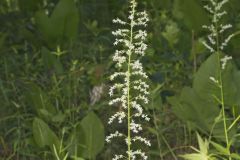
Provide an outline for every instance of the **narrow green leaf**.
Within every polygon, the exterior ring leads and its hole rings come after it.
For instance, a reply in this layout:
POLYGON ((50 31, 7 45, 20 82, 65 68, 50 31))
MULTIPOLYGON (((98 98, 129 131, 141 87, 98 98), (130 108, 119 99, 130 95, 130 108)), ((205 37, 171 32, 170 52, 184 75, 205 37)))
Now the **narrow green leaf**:
POLYGON ((221 145, 216 143, 212 141, 211 142, 211 143, 214 147, 216 150, 220 152, 220 154, 225 155, 230 155, 230 154, 229 150, 221 145))

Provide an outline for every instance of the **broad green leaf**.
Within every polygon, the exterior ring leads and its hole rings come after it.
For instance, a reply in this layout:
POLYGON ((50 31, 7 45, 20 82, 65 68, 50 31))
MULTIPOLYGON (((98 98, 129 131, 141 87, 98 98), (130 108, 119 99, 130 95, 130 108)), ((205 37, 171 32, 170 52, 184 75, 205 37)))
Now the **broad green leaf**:
MULTIPOLYGON (((217 81, 219 78, 219 62, 218 58, 222 58, 222 54, 218 57, 218 53, 214 53, 203 63, 194 77, 193 87, 197 94, 203 99, 210 102, 214 102, 217 106, 219 104, 214 97, 214 96, 221 100, 220 92, 220 88, 211 79, 210 81, 210 77, 214 77, 217 81)), ((235 79, 234 74, 236 71, 235 67, 230 63, 232 62, 228 62, 227 66, 223 71, 221 68, 222 74, 223 88, 225 105, 227 106, 231 106, 236 105, 239 98, 237 92, 238 94, 237 81, 240 79, 236 80, 235 79)))
POLYGON ((87 149, 86 142, 85 133, 83 129, 83 128, 79 122, 74 128, 70 135, 70 137, 68 139, 69 148, 68 149, 69 154, 74 157, 82 156, 83 155, 83 151, 87 149))
POLYGON ((66 40, 70 40, 76 37, 78 30, 78 22, 79 20, 78 13, 77 9, 73 0, 60 0, 56 7, 55 8, 51 16, 49 18, 46 14, 45 11, 39 11, 37 12, 35 17, 37 26, 42 34, 44 39, 49 45, 49 46, 56 47, 56 45, 66 43, 66 40))
POLYGON ((74 0, 60 0, 52 14, 51 18, 52 22, 56 28, 54 29, 58 30, 62 37, 63 38, 73 39, 77 35, 78 23, 79 18, 78 15, 78 11, 74 2, 74 0))
POLYGON ((47 146, 51 148, 52 148, 54 144, 56 148, 60 146, 60 143, 58 137, 56 135, 49 127, 44 121, 38 118, 34 118, 33 123, 33 129, 32 127, 33 135, 34 139, 36 143, 39 147, 43 147, 47 146))
POLYGON ((208 16, 207 12, 203 9, 202 4, 197 0, 175 0, 174 3, 174 10, 173 14, 177 17, 181 19, 189 29, 189 30, 200 31, 202 30, 202 25, 207 24, 209 24, 209 20, 205 17, 209 17, 208 16), (180 18, 179 16, 180 14, 180 18))
POLYGON ((94 159, 97 155, 98 154, 100 153, 104 146, 105 137, 104 132, 104 127, 101 121, 98 117, 94 112, 90 112, 81 122, 81 125, 85 134, 86 144, 86 149, 83 150, 83 155, 80 155, 84 158, 94 159))
POLYGON ((25 11, 29 11, 33 12, 37 10, 39 8, 40 8, 43 3, 43 0, 18 0, 19 6, 21 10, 25 11))
POLYGON ((184 87, 179 98, 175 97, 168 98, 168 101, 172 104, 173 110, 173 111, 177 116, 183 120, 191 123, 194 127, 206 132, 206 131, 210 131, 214 122, 215 117, 219 114, 220 111, 217 106, 214 106, 214 103, 208 102, 207 101, 200 98, 193 89, 189 87, 184 87))
POLYGON ((192 127, 192 129, 198 129, 202 132, 206 134, 211 132, 213 126, 214 126, 214 130, 213 131, 214 137, 224 140, 224 132, 223 125, 222 121, 219 121, 219 122, 215 124, 215 120, 218 116, 220 112, 219 106, 210 101, 208 101, 199 97, 193 89, 189 87, 185 87, 182 91, 180 97, 174 97, 168 98, 168 100, 172 106, 173 107, 173 111, 178 117, 184 121, 189 123, 192 127))
MULTIPOLYGON (((219 120, 215 121, 219 115, 221 110, 220 106, 221 102, 220 90, 219 86, 210 79, 210 77, 215 77, 216 80, 219 76, 218 65, 218 59, 222 57, 221 53, 219 57, 217 53, 213 54, 201 65, 194 78, 193 87, 194 88, 186 87, 182 90, 180 97, 173 97, 168 99, 171 104, 172 104, 174 113, 180 118, 186 122, 190 123, 192 125, 196 128, 200 129, 204 133, 210 133, 213 127, 213 135, 214 137, 224 141, 224 131, 222 117, 218 118, 219 120), (215 100, 218 99, 219 101, 215 100)), ((239 103, 238 97, 239 93, 239 84, 238 84, 240 76, 232 63, 228 62, 226 67, 222 72, 223 88, 224 94, 225 108, 231 107, 239 103)), ((234 128, 228 133, 231 135, 235 134, 236 128, 234 128)), ((228 127, 231 123, 230 120, 227 120, 228 127)))
POLYGON ((38 11, 35 16, 37 28, 38 28, 44 41, 48 43, 49 46, 55 46, 57 42, 58 34, 61 34, 57 32, 59 30, 55 30, 53 24, 52 26, 50 18, 46 15, 45 11, 38 11))
POLYGON ((220 98, 220 90, 218 86, 211 80, 210 81, 210 77, 215 77, 213 78, 218 79, 219 75, 218 72, 218 68, 219 64, 218 63, 217 54, 212 54, 206 61, 202 63, 202 64, 197 72, 194 77, 193 87, 199 96, 207 101, 216 103, 217 104, 219 103, 214 99, 214 95, 219 98, 220 98))

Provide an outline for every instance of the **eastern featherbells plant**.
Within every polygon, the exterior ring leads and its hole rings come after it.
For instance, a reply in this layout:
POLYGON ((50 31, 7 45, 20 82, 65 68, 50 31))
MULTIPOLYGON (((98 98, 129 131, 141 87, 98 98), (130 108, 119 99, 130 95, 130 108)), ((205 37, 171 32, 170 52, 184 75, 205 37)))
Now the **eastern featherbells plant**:
POLYGON ((140 61, 141 57, 144 56, 147 46, 144 42, 147 36, 147 32, 145 29, 149 20, 146 11, 141 12, 137 11, 137 2, 134 0, 130 0, 129 15, 126 21, 122 20, 119 18, 114 19, 113 23, 121 27, 112 33, 116 38, 114 45, 117 49, 113 57, 113 61, 116 62, 116 67, 118 68, 118 72, 113 73, 110 77, 110 79, 114 84, 110 87, 109 94, 112 99, 108 104, 115 107, 120 107, 119 111, 109 118, 108 124, 117 123, 121 124, 124 128, 126 125, 127 131, 116 131, 105 138, 108 143, 114 138, 121 138, 126 144, 126 152, 118 155, 114 155, 113 160, 123 159, 132 160, 138 159, 142 159, 146 160, 148 158, 145 152, 138 148, 135 148, 134 143, 142 143, 148 146, 152 146, 151 145, 150 141, 140 135, 143 129, 142 124, 139 123, 143 120, 148 122, 150 119, 143 111, 143 105, 148 103, 148 98, 147 98, 149 86, 146 82, 147 78, 148 78, 147 74, 143 71, 143 67, 140 61))
POLYGON ((209 26, 205 25, 202 27, 206 29, 211 33, 207 36, 208 42, 203 42, 203 43, 210 51, 211 52, 216 53, 218 58, 218 66, 216 66, 218 70, 218 77, 209 77, 212 82, 219 88, 220 93, 220 97, 215 97, 217 101, 221 104, 222 109, 221 110, 221 116, 223 120, 224 127, 225 141, 228 148, 229 146, 229 138, 227 128, 227 120, 225 112, 224 89, 223 91, 222 69, 223 70, 224 70, 228 61, 232 59, 232 57, 225 55, 222 59, 221 57, 221 53, 234 35, 234 34, 229 35, 228 37, 223 40, 220 39, 220 37, 224 36, 224 32, 230 28, 232 28, 232 24, 222 24, 220 21, 224 15, 228 14, 227 13, 223 8, 224 4, 225 4, 230 0, 210 0, 210 1, 209 5, 205 5, 204 8, 210 13, 212 18, 212 22, 209 26))
MULTIPOLYGON (((229 137, 227 121, 228 119, 225 112, 226 108, 224 97, 223 81, 223 77, 222 73, 226 66, 228 61, 232 59, 232 56, 225 55, 222 59, 222 54, 225 48, 229 42, 236 34, 231 34, 225 37, 225 33, 228 29, 232 28, 232 24, 222 24, 221 21, 224 15, 227 15, 227 12, 223 8, 225 4, 229 2, 229 0, 207 0, 208 4, 203 7, 208 11, 211 16, 211 25, 204 25, 203 28, 207 30, 209 33, 205 41, 203 41, 203 45, 213 54, 217 54, 217 58, 218 66, 216 66, 217 72, 218 72, 216 77, 209 77, 209 81, 210 81, 219 88, 220 96, 218 97, 214 95, 215 100, 221 105, 221 110, 218 118, 220 118, 223 123, 224 132, 224 136, 226 147, 221 147, 228 150, 224 152, 224 157, 228 157, 228 160, 232 160, 230 148, 231 144, 229 137)), ((204 142, 205 144, 204 152, 198 151, 194 154, 189 154, 182 156, 186 159, 191 160, 210 160, 214 159, 215 160, 215 156, 216 156, 222 159, 227 159, 219 156, 222 153, 214 154, 210 154, 207 152, 209 143, 211 139, 211 134, 209 139, 204 142)), ((203 141, 202 140, 199 142, 200 150, 203 150, 203 144, 202 146, 203 141)), ((220 145, 218 145, 212 141, 213 146, 219 148, 220 145)), ((213 129, 215 125, 214 123, 213 129)), ((199 135, 198 138, 199 140, 199 135)))
POLYGON ((208 11, 211 16, 211 25, 204 25, 203 28, 207 30, 209 33, 205 41, 203 41, 203 45, 212 53, 217 55, 217 61, 218 66, 216 66, 217 74, 214 76, 209 77, 209 81, 211 81, 219 90, 220 95, 218 96, 214 95, 213 98, 221 105, 221 110, 218 117, 216 117, 216 121, 212 128, 212 130, 219 121, 223 122, 225 145, 227 146, 223 146, 211 141, 211 132, 208 140, 204 140, 198 135, 199 150, 195 148, 193 148, 197 153, 183 155, 182 158, 189 160, 206 160, 225 159, 232 160, 233 157, 239 159, 239 156, 237 154, 231 153, 231 141, 229 135, 229 131, 236 122, 238 118, 231 124, 227 123, 229 119, 228 119, 225 111, 226 107, 224 96, 223 74, 222 74, 225 69, 228 62, 232 57, 227 55, 223 56, 222 55, 226 46, 227 46, 230 40, 235 36, 239 34, 239 32, 234 33, 236 34, 231 34, 225 37, 226 31, 233 27, 231 24, 222 24, 221 21, 224 15, 227 15, 227 12, 223 8, 225 4, 229 2, 229 0, 206 0, 208 4, 203 7, 208 11), (212 154, 208 152, 210 143, 218 152, 212 154))

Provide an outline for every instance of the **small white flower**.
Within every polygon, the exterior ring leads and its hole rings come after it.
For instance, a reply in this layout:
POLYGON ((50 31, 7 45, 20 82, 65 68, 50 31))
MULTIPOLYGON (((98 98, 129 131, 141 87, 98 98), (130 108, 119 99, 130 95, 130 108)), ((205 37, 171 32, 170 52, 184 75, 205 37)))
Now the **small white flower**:
POLYGON ((130 124, 130 128, 133 133, 140 133, 138 132, 142 131, 143 128, 142 128, 141 124, 136 124, 133 120, 130 124))
POLYGON ((202 43, 206 48, 210 50, 211 53, 212 51, 212 53, 216 51, 211 47, 211 46, 206 43, 206 41, 202 41, 202 43))
POLYGON ((136 156, 137 158, 138 156, 142 158, 144 159, 142 160, 147 160, 148 157, 147 157, 145 153, 140 150, 135 150, 137 151, 131 151, 131 153, 129 153, 131 156, 132 160, 136 160, 136 156))
POLYGON ((143 138, 139 136, 135 136, 133 139, 133 141, 139 141, 144 143, 148 146, 152 146, 151 145, 150 141, 145 138, 143 138))
POLYGON ((142 64, 138 61, 140 60, 136 60, 135 62, 130 65, 132 65, 132 69, 137 70, 143 71, 143 69, 142 64))
POLYGON ((213 77, 209 77, 210 80, 216 84, 220 84, 218 83, 220 82, 213 77))
POLYGON ((150 121, 150 117, 149 119, 148 115, 142 114, 141 116, 144 120, 149 121, 150 121))
POLYGON ((141 100, 146 104, 148 104, 149 101, 147 97, 144 95, 139 94, 136 98, 135 96, 135 100, 141 100))
POLYGON ((227 47, 227 45, 229 42, 234 36, 234 34, 230 34, 232 35, 229 35, 221 45, 220 48, 223 50, 226 45, 227 47))
POLYGON ((215 42, 213 35, 211 34, 207 36, 209 41, 212 45, 215 45, 216 44, 216 40, 215 42))
POLYGON ((226 56, 228 55, 224 56, 225 57, 221 59, 222 65, 221 65, 223 70, 224 70, 228 61, 232 59, 232 57, 230 56, 226 56))
POLYGON ((124 118, 126 117, 126 116, 125 112, 118 112, 113 115, 113 116, 109 118, 108 124, 114 123, 112 122, 116 119, 118 119, 118 123, 122 123, 124 118))
POLYGON ((216 14, 216 15, 219 19, 223 16, 227 14, 227 12, 226 11, 222 11, 222 12, 216 14))
POLYGON ((219 23, 223 16, 227 14, 228 13, 224 10, 222 10, 223 5, 227 3, 230 0, 210 0, 210 5, 205 5, 204 7, 212 16, 212 24, 208 26, 207 25, 203 25, 203 28, 208 30, 211 33, 206 37, 208 37, 207 41, 204 41, 202 42, 205 47, 212 52, 214 52, 220 49, 220 50, 224 50, 228 43, 234 35, 232 34, 227 37, 223 42, 219 41, 220 47, 216 42, 217 40, 215 39, 219 39, 220 35, 224 33, 227 29, 232 28, 232 25, 230 24, 222 25, 224 24, 219 23))
POLYGON ((116 36, 123 36, 124 37, 128 35, 130 31, 127 29, 119 29, 117 30, 112 32, 113 35, 116 36))
POLYGON ((109 142, 107 143, 111 142, 111 139, 118 137, 123 137, 123 134, 117 131, 115 133, 111 134, 110 135, 106 137, 106 142, 109 142))
POLYGON ((139 30, 137 34, 136 34, 134 38, 137 39, 145 40, 147 36, 147 32, 142 30, 139 30))
MULTIPOLYGON (((147 48, 147 44, 144 42, 147 38, 147 32, 144 28, 146 27, 149 20, 148 16, 146 12, 147 11, 139 12, 136 9, 137 5, 136 0, 130 0, 130 8, 129 15, 126 22, 118 18, 114 19, 113 22, 114 23, 122 25, 121 28, 114 31, 112 33, 116 38, 113 45, 121 49, 115 51, 113 56, 113 60, 116 64, 118 71, 114 73, 110 76, 110 80, 114 82, 118 81, 112 85, 109 90, 109 94, 112 99, 109 101, 109 105, 113 105, 118 107, 118 112, 117 112, 109 118, 108 124, 111 124, 116 121, 120 124, 124 124, 127 123, 128 128, 128 132, 124 134, 117 131, 114 133, 106 137, 106 141, 110 142, 112 138, 123 137, 125 141, 128 146, 137 141, 141 142, 149 147, 151 145, 148 140, 138 135, 143 128, 141 124, 136 122, 140 120, 150 121, 150 119, 147 115, 143 113, 144 111, 141 105, 148 103, 149 85, 145 82, 148 77, 146 73, 144 72, 142 63, 140 62, 140 58, 145 55, 145 52, 147 48)), ((140 158, 146 160, 147 156, 140 150, 133 151, 127 147, 128 151, 126 156, 121 154, 114 157, 113 160, 124 159, 130 156, 131 160, 135 160, 140 158)))
POLYGON ((137 110, 137 113, 134 114, 135 117, 140 117, 142 115, 143 111, 142 107, 138 104, 137 103, 136 101, 132 101, 131 105, 133 106, 131 107, 137 110))
POLYGON ((112 97, 114 93, 115 88, 116 89, 119 89, 125 86, 123 85, 125 84, 121 84, 118 83, 114 84, 114 85, 110 87, 109 92, 110 97, 112 97))
POLYGON ((114 74, 110 76, 110 80, 112 81, 117 77, 122 76, 126 76, 126 73, 124 72, 115 72, 114 74))
POLYGON ((222 33, 226 30, 233 27, 232 26, 231 24, 227 24, 225 25, 221 25, 221 30, 218 32, 222 33))
POLYGON ((116 160, 123 159, 125 157, 122 155, 115 155, 115 157, 111 160, 116 160))
POLYGON ((208 5, 205 5, 204 8, 212 14, 214 14, 213 8, 208 5))
POLYGON ((114 19, 113 18, 113 23, 118 23, 119 24, 126 25, 127 23, 118 18, 114 19))
POLYGON ((141 71, 135 71, 131 73, 133 74, 131 75, 135 75, 142 76, 144 78, 148 78, 148 76, 146 75, 147 74, 141 71))

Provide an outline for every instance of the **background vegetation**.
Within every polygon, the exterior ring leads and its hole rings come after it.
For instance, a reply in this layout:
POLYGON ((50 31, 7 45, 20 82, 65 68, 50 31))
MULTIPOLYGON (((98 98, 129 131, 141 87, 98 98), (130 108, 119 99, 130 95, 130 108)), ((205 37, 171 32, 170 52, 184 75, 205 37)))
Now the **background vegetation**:
MULTIPOLYGON (((107 90, 109 83, 108 77, 115 70, 111 58, 114 51, 112 43, 114 39, 110 32, 117 27, 112 24, 112 19, 116 17, 125 17, 128 4, 126 0, 0 0, 0 128, 0 156, 2 160, 62 160, 66 159, 81 160, 109 160, 116 150, 124 150, 124 145, 117 143, 109 145, 105 145, 105 135, 109 134, 113 128, 107 126, 107 120, 114 111, 108 104, 107 90)), ((180 159, 178 155, 191 152, 190 146, 197 146, 196 130, 202 135, 208 136, 220 110, 218 104, 214 103, 208 93, 214 94, 214 88, 205 80, 213 74, 215 66, 215 57, 208 52, 200 42, 206 35, 201 26, 210 23, 207 12, 202 7, 206 1, 198 0, 145 0, 141 2, 141 7, 146 9, 150 16, 150 23, 148 27, 148 41, 149 47, 143 62, 150 79, 151 89, 151 102, 145 109, 151 117, 151 123, 146 125, 144 135, 150 137, 153 146, 148 150, 151 160, 173 160, 180 159)), ((229 118, 236 119, 239 114, 240 97, 239 64, 240 36, 235 36, 227 48, 226 54, 233 56, 233 61, 223 75, 226 83, 226 92, 227 114, 229 118)), ((224 8, 229 12, 223 21, 233 25, 232 33, 240 31, 240 0, 231 0, 224 8)), ((235 125, 230 137, 234 139, 230 150, 237 153, 240 149, 238 125, 235 125)), ((223 131, 220 125, 213 130, 214 140, 220 144, 225 144, 222 139, 223 131)))

